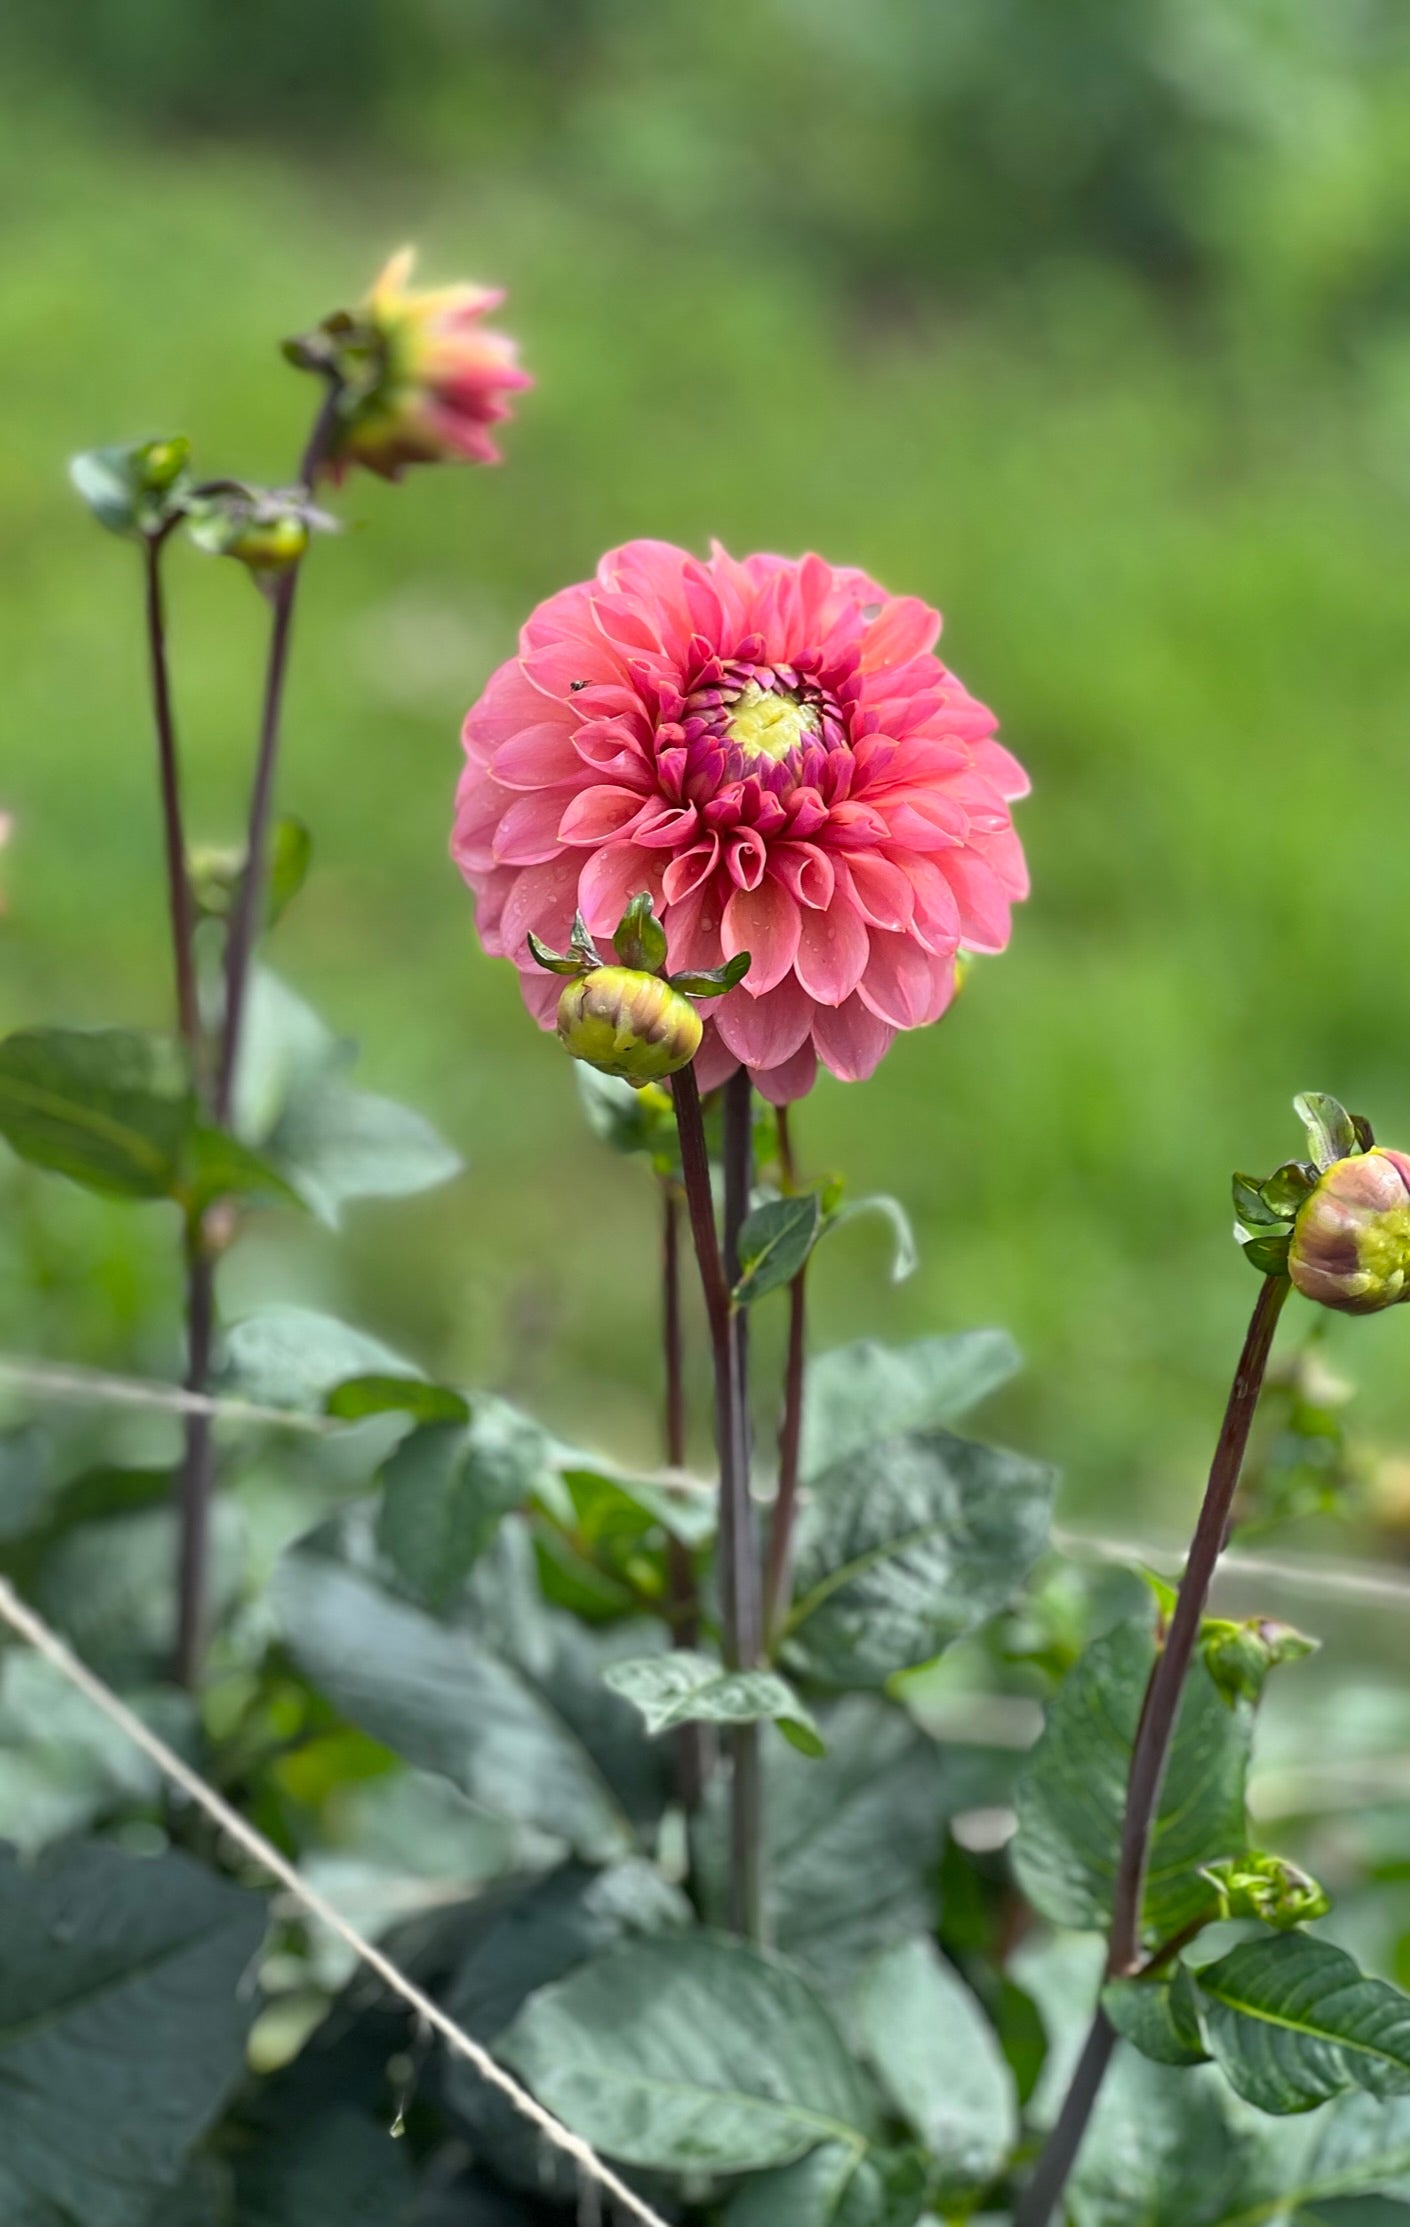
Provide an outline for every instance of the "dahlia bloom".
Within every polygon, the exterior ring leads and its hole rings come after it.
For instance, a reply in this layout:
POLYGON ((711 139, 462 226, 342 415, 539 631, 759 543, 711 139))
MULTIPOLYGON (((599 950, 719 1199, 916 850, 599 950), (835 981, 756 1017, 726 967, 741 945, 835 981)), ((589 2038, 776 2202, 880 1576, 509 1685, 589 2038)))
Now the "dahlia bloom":
POLYGON ((341 417, 329 464, 335 480, 354 462, 393 480, 410 464, 462 460, 490 464, 501 460, 488 428, 510 415, 509 395, 534 383, 518 365, 515 341, 481 323, 505 298, 502 291, 462 283, 428 291, 409 285, 416 253, 408 247, 388 261, 358 313, 330 317, 315 333, 289 344, 288 353, 299 366, 333 373, 341 387, 341 417))
POLYGON ((666 933, 670 969, 707 970, 747 951, 753 960, 744 981, 713 1005, 695 1067, 707 1089, 743 1063, 767 1098, 784 1104, 809 1090, 819 1060, 846 1081, 870 1076, 896 1033, 938 1019, 954 995, 958 952, 999 952, 1028 879, 1008 806, 1029 787, 1021 767, 994 738, 995 719, 932 654, 941 616, 914 597, 893 597, 859 570, 760 554, 739 563, 716 544, 707 562, 665 543, 639 540, 603 557, 595 578, 547 599, 524 626, 518 656, 497 669, 468 718, 451 851, 475 896, 482 945, 517 962, 525 1001, 542 1027, 552 1028, 561 986, 534 966, 526 935, 562 945, 579 908, 591 932, 610 935, 634 895, 650 893, 666 933))

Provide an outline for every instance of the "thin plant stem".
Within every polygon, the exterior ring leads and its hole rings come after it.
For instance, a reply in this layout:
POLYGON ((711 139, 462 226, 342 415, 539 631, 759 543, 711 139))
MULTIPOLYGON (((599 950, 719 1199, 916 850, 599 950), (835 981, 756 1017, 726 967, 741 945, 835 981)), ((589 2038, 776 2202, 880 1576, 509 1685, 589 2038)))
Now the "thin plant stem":
POLYGON ((199 1085, 200 1027, 194 956, 194 907, 189 876, 181 791, 180 766, 170 682, 165 602, 161 565, 167 532, 165 528, 146 536, 143 548, 146 631, 163 826, 164 850, 178 1029, 190 1059, 193 1078, 199 1085))
MULTIPOLYGON (((747 1429, 741 1424, 740 1342, 735 1335, 731 1287, 717 1229, 699 1091, 692 1067, 676 1074, 672 1086, 680 1143, 685 1194, 711 1341, 715 1394, 715 1433, 720 1472, 719 1561, 723 1653, 732 1668, 754 1664, 759 1653, 757 1566, 743 1567, 750 1536, 747 1429)), ((731 1916, 738 1930, 757 1940, 763 1931, 761 1825, 756 1741, 751 1759, 748 1742, 736 1749, 732 1795, 731 1916)), ((728 1194, 737 1213, 741 1168, 738 1092, 732 1120, 727 1117, 728 1194)))
MULTIPOLYGON (((1284 1277, 1267 1277, 1260 1288, 1232 1384, 1202 1506, 1170 1623, 1149 1679, 1133 1745, 1106 1967, 1108 1979, 1130 1976, 1142 1968, 1141 1917, 1151 1841, 1181 1701, 1219 1555, 1227 1542, 1234 1498, 1276 1328, 1290 1286, 1284 1277)), ((1079 2150, 1114 2047, 1115 2035, 1099 2006, 1074 2079, 1051 2134, 1015 2212, 1015 2227, 1047 2227, 1079 2150)))
MULTIPOLYGON (((205 1659, 209 1620, 209 1564, 213 1418, 209 1412, 188 1414, 179 1491, 178 1628, 175 1671, 181 1685, 195 1688, 205 1659)), ((214 1265, 198 1214, 187 1218, 185 1233, 187 1364, 185 1389, 198 1394, 205 1392, 210 1369, 214 1329, 214 1265)))
MULTIPOLYGON (((301 559, 279 577, 272 592, 273 612, 256 762, 248 819, 245 864, 226 946, 224 1010, 216 1058, 213 1113, 220 1127, 231 1118, 253 957, 264 915, 269 845, 289 648, 301 559)), ((214 1485, 214 1447, 208 1419, 193 1418, 186 1437, 179 1491, 180 1527, 178 1554, 178 1674, 185 1685, 195 1687, 203 1666, 208 1622, 210 1506, 214 1485)), ((188 1390, 206 1391, 214 1334, 214 1268, 201 1226, 188 1233, 187 1316, 188 1390)), ((329 450, 336 427, 340 388, 330 381, 299 463, 299 487, 310 494, 329 450)))
MULTIPOLYGON (((680 1202, 675 1182, 667 1176, 660 1180, 662 1215, 662 1323, 664 1379, 664 1437, 667 1460, 672 1468, 683 1469, 686 1457, 686 1418, 679 1240, 680 1202)), ((692 1552, 685 1542, 668 1532, 666 1544, 666 1573, 673 1647, 684 1650, 698 1647, 700 1633, 699 1601, 692 1552)), ((676 1779, 681 1805, 689 1816, 700 1807, 706 1774, 704 1727, 696 1722, 681 1725, 676 1736, 676 1779)))
MULTIPOLYGON (((790 1282, 788 1329, 783 1408, 779 1438, 778 1485, 770 1522, 764 1581, 764 1631, 766 1648, 771 1654, 786 1619, 792 1586, 793 1545, 796 1522, 806 1356, 806 1296, 807 1262, 790 1282)), ((785 1189, 791 1193, 796 1187, 796 1173, 787 1107, 779 1107, 777 1115, 780 1160, 785 1189)))
MULTIPOLYGON (((735 1308, 732 1321, 733 1414, 736 1442, 733 1468, 728 1551, 732 1567, 736 1656, 739 1666, 752 1669, 761 1661, 763 1640, 758 1531, 750 1488, 752 1441, 749 1393, 749 1318, 747 1309, 735 1308)), ((752 1941, 762 1942, 765 1928, 763 1864, 764 1846, 761 1726, 755 1721, 736 1726, 730 1739, 733 1760, 732 1817, 732 1916, 736 1930, 752 1941)), ((747 1069, 740 1066, 724 1085, 724 1215, 723 1248, 726 1275, 732 1288, 740 1273, 739 1234, 750 1207, 753 1181, 753 1089, 747 1069)))

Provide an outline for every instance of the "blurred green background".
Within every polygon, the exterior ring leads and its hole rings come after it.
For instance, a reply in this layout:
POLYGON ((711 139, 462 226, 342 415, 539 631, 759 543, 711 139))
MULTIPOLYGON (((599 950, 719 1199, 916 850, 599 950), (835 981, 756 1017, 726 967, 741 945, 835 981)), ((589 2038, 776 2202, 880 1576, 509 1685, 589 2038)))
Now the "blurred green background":
MULTIPOLYGON (((135 558, 92 527, 64 485, 66 456, 98 441, 183 430, 208 470, 288 476, 314 399, 275 343, 361 291, 389 249, 416 239, 427 275, 502 282, 537 390, 523 402, 502 469, 348 485, 341 508, 358 529, 320 548, 304 588, 282 802, 314 828, 317 870, 271 956, 364 1049, 363 1076, 431 1112, 472 1163, 455 1186, 409 1205, 362 1208, 341 1239, 267 1218, 227 1271, 227 1312, 275 1295, 345 1311, 432 1367, 533 1398, 557 1421, 649 1453, 655 1400, 653 1203, 645 1178, 586 1137, 566 1063, 524 1018, 509 968, 483 960, 446 848, 461 715, 532 605, 630 535, 824 552, 944 608, 946 654, 1034 773, 1022 820, 1036 885, 1013 942, 938 1029, 899 1042, 870 1086, 821 1085, 797 1122, 804 1164, 901 1195, 919 1227, 921 1272, 893 1290, 880 1229, 863 1223, 830 1243, 814 1277, 819 1337, 1008 1322, 1032 1358, 1001 1427, 1063 1463, 1067 1510, 1172 1533, 1186 1520, 1254 1283, 1229 1241, 1228 1171, 1269 1168, 1297 1147, 1291 1092, 1326 1087, 1410 1138, 1403 955, 1410 482, 1410 16, 1387 0, 953 0, 351 0, 10 0, 0 32, 0 177, 8 233, 0 313, 0 655, 5 673, 0 1021, 164 1022, 169 986, 135 558)), ((0 1349, 169 1372, 177 1361, 175 1231, 164 1209, 110 1211, 8 1162, 0 1172, 0 1349)), ((265 612, 241 576, 183 550, 173 568, 176 673, 195 833, 235 834, 252 743, 265 612)), ((1410 1435, 1403 1317, 1334 1333, 1386 1440, 1410 1435)))

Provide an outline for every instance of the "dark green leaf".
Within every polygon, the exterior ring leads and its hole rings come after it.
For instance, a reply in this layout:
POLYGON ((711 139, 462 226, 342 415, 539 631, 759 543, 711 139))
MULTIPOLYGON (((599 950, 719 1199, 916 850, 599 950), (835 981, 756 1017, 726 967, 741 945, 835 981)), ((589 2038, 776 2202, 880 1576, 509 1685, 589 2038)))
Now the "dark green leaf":
POLYGON ((1167 2065, 1186 2066, 1209 2061, 1199 2024, 1197 1993, 1192 1979, 1183 1965, 1177 1965, 1173 1976, 1145 1980, 1123 1979, 1110 1982, 1103 1990, 1102 2002, 1108 2018, 1119 2034, 1150 2060, 1167 2065))
POLYGON ((886 1950, 866 1976, 861 1992, 859 2026, 863 2045, 892 2107, 929 2149, 938 2182, 948 2197, 981 2190, 1002 2170, 1018 2136, 1018 2112, 1013 2080, 994 2034, 972 1994, 925 1935, 886 1950))
POLYGON ((50 1505, 51 1491, 47 1442, 37 1426, 23 1425, 0 1433, 0 1544, 21 1539, 39 1523, 50 1505))
POLYGON ((340 1420, 356 1421, 388 1413, 404 1413, 418 1423, 467 1423, 471 1409, 465 1396, 452 1388, 432 1383, 423 1378, 381 1373, 369 1373, 344 1379, 326 1396, 325 1413, 340 1420))
POLYGON ((913 2227, 924 2205, 926 2186, 925 2160, 916 2152, 884 2153, 832 2141, 818 2146, 794 2164, 749 2178, 735 2193, 723 2214, 723 2227, 913 2227))
POLYGON ((69 1842, 28 1868, 0 1853, 0 2217, 17 2222, 81 2221, 84 2227, 143 2227, 162 2190, 176 2180, 185 2156, 210 2124, 242 2071, 244 2039, 254 2009, 246 1981, 267 1922, 264 1904, 179 1855, 140 1860, 105 1844, 69 1842))
POLYGON ((1263 1227, 1279 1227, 1287 1220, 1286 1215, 1273 1209, 1264 1199, 1262 1185, 1256 1178, 1236 1173, 1232 1180, 1233 1205, 1238 1222, 1249 1231, 1263 1227))
MULTIPOLYGON (((141 1751, 127 1741, 117 1741, 90 1703, 48 1662, 31 1652, 14 1650, 0 1655, 0 1838, 29 1855, 126 1807, 151 1804, 160 1792, 160 1775, 141 1751)), ((165 1736, 184 1745, 193 1727, 185 1697, 166 1690, 124 1695, 128 1705, 165 1736)))
POLYGON ((692 1650, 680 1649, 615 1663, 604 1673, 608 1687, 640 1709, 649 1733, 656 1735, 689 1721, 728 1725, 772 1720, 801 1753, 818 1756, 826 1752, 813 1718, 784 1679, 769 1670, 729 1671, 713 1658, 692 1650))
POLYGON ((393 1594, 372 1570, 341 1560, 336 1532, 305 1542, 285 1559, 275 1580, 274 1599, 291 1651, 306 1673, 353 1723, 415 1765, 442 1773, 483 1806, 549 1831, 594 1861, 603 1861, 629 1853, 635 1835, 625 1801, 634 1804, 648 1746, 634 1710, 599 1688, 586 1690, 590 1673, 575 1651, 587 1645, 584 1637, 553 1623, 529 1646, 533 1666, 496 1651, 483 1614, 468 1609, 466 1625, 449 1624, 393 1594), (616 1791, 617 1767, 602 1741, 616 1741, 631 1788, 616 1791))
POLYGON ((1356 1119, 1331 1095, 1318 1092, 1300 1093, 1293 1101, 1294 1109, 1306 1130, 1310 1157, 1320 1170, 1363 1149, 1356 1119))
POLYGON ((890 1347, 868 1339, 823 1353, 810 1363, 806 1380, 802 1462, 806 1477, 896 1433, 951 1425, 1020 1367, 1020 1354, 1005 1331, 982 1329, 890 1347))
POLYGON ((238 2227, 408 2227, 416 2187, 406 2144, 393 2139, 388 2124, 361 2110, 333 2103, 295 2123, 281 2124, 237 2151, 238 2227))
POLYGON ((687 970, 668 977, 672 986, 686 995, 707 998, 727 993, 744 979, 752 963, 751 954, 741 951, 723 965, 709 970, 687 970))
POLYGON ((413 1430, 394 1451, 381 1472, 382 1498, 378 1524, 378 1543, 416 1598, 435 1609, 443 1608, 456 1596, 471 1568, 489 1545, 505 1515, 528 1502, 544 1474, 548 1445, 543 1431, 505 1403, 483 1397, 475 1402, 472 1419, 465 1423, 426 1423, 413 1430))
POLYGON ((223 1131, 197 1124, 192 1129, 181 1187, 182 1201, 198 1212, 224 1196, 269 1200, 303 1209, 306 1202, 272 1163, 223 1131))
POLYGON ((1054 1473, 1022 1457, 935 1432, 887 1439, 851 1456, 817 1478, 799 1530, 794 1605, 786 1628, 785 1659, 794 1669, 836 1687, 882 1686, 894 1673, 926 1663, 1013 1598, 1046 1543, 1054 1473))
POLYGON ((1410 1998, 1385 1981, 1364 1976, 1348 1953, 1312 1935, 1291 1933, 1247 1942, 1197 1974, 1208 2047, 1236 2091, 1261 2110, 1281 2115, 1306 2110, 1354 2084, 1381 2098, 1410 2094, 1410 1998))
MULTIPOLYGON (((1063 1683, 1049 1712, 1047 1726, 1019 1783, 1013 1860, 1021 1886, 1036 1908, 1058 1925, 1103 1929, 1109 1920, 1134 1732, 1154 1657, 1154 1638, 1145 1622, 1129 1620, 1092 1643, 1063 1683)), ((1246 1847, 1245 1788, 1253 1718, 1246 1702, 1229 1706, 1202 1663, 1194 1663, 1187 1683, 1152 1839, 1144 1912, 1145 1934, 1163 1941, 1215 1902, 1199 1868, 1246 1847)))
MULTIPOLYGON (((770 1937, 834 2002, 842 2000, 878 1952, 898 1939, 934 1928, 943 1820, 941 1764, 934 1744, 918 1733, 902 1712, 870 1695, 856 1695, 825 1708, 818 1717, 828 1753, 816 1762, 784 1748, 770 1762, 765 1818, 767 1857, 765 1868, 770 1937)), ((716 1787, 701 1822, 698 1849, 707 1916, 722 1920, 727 1904, 728 1824, 721 1788, 716 1787)))
POLYGON ((1276 2148, 1257 2119, 1233 2097, 1214 2066, 1175 2069, 1120 2050, 1104 2086, 1067 2195, 1069 2227, 1227 2227, 1284 2227, 1285 2213, 1278 2193, 1289 2177, 1285 2134, 1276 2148))
MULTIPOLYGON (((177 1556, 177 1519, 166 1480, 164 1505, 133 1508, 132 1512, 68 1524, 46 1545, 31 1584, 34 1605, 110 1683, 147 1683, 168 1674, 174 1634, 172 1578, 177 1556)), ((239 1591, 244 1567, 243 1529, 238 1508, 226 1500, 214 1510, 210 1563, 211 1610, 217 1622, 225 1616, 239 1591)))
POLYGON ((906 1280, 915 1272, 919 1257, 912 1223, 901 1202, 888 1194, 873 1194, 842 1204, 827 1220, 827 1230, 835 1231, 863 1216, 878 1216, 888 1222, 893 1234, 891 1281, 897 1283, 906 1280))
POLYGON ((1369 2192, 1410 2203, 1410 2099, 1396 2098, 1381 2100, 1358 2090, 1335 2101, 1316 2119, 1316 2139, 1296 2174, 1289 2201, 1314 2205, 1329 2222, 1336 2214, 1323 2210, 1325 2200, 1369 2192))
POLYGON ((868 2127, 867 2106, 857 2073, 822 2004, 793 1972, 735 1940, 690 1933, 670 1940, 630 1943, 594 1960, 532 1996, 500 2042, 500 2053, 559 2117, 606 2154, 663 2171, 747 2172, 787 2163, 829 2139, 859 2147, 868 2127))
POLYGON ((821 1230, 821 1206, 816 1192, 808 1192, 795 1197, 776 1199, 754 1209, 743 1222, 738 1241, 740 1272, 733 1295, 738 1304, 747 1305, 790 1282, 804 1265, 821 1230))
POLYGON ((255 1404, 310 1414, 320 1414, 337 1387, 351 1379, 378 1378, 417 1381, 410 1364, 372 1336, 333 1317, 295 1306, 273 1305, 234 1323, 224 1335, 216 1383, 223 1392, 255 1404))
POLYGON ((22 1157, 109 1196, 145 1199, 172 1197, 177 1191, 194 1116, 194 1099, 186 1064, 177 1046, 168 1039, 126 1030, 30 1030, 17 1031, 0 1043, 0 1133, 22 1157))
MULTIPOLYGON (((653 1866, 640 1859, 595 1872, 571 1863, 542 1879, 485 1899, 471 1942, 458 1964, 446 1998, 448 2011, 466 2030, 492 2048, 530 1996, 623 1940, 658 1934, 673 1936, 689 1926, 692 1912, 684 1896, 667 1885, 653 1866)), ((449 2059, 445 2075, 446 2102, 478 2155, 518 2188, 570 2203, 578 2190, 574 2168, 548 2156, 534 2130, 462 2060, 449 2059)))
POLYGON ((1245 1242, 1242 1247, 1245 1256, 1253 1267, 1266 1276, 1280 1276, 1286 1274, 1290 1233, 1286 1230, 1281 1233, 1271 1232, 1245 1242))
POLYGON ((421 1115, 390 1100, 354 1088, 339 1074, 331 1071, 304 1079, 293 1091, 263 1149, 319 1217, 335 1227, 347 1202, 366 1197, 392 1198, 410 1195, 445 1182, 462 1170, 463 1162, 421 1115))

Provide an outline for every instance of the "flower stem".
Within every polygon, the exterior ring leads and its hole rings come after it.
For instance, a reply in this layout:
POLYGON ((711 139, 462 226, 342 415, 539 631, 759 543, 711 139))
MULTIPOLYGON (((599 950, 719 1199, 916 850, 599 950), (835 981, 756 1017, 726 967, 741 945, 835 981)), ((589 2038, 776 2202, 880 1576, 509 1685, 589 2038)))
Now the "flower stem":
MULTIPOLYGON (((662 1315, 664 1378, 664 1437, 668 1464, 677 1470, 685 1467, 686 1429, 680 1275, 679 1200, 676 1186, 668 1176, 660 1180, 662 1215, 662 1315)), ((700 1630, 698 1593, 691 1551, 685 1542, 668 1533, 666 1544, 666 1569, 673 1646, 682 1650, 698 1647, 700 1630)), ((681 1803, 688 1816, 699 1808, 705 1782, 705 1728, 696 1722, 681 1725, 676 1737, 676 1782, 681 1803)))
MULTIPOLYGON (((791 1280, 783 1411, 780 1429, 778 1486, 770 1523, 764 1583, 764 1631, 766 1648, 772 1653, 787 1614, 792 1582, 793 1539, 796 1521, 806 1354, 806 1292, 807 1262, 791 1280)), ((780 1107, 777 1113, 779 1154, 785 1189, 791 1193, 797 1185, 787 1107, 780 1107)))
MULTIPOLYGON (((1290 1287, 1285 1277, 1267 1277, 1260 1288, 1232 1384, 1202 1506, 1169 1628, 1150 1675, 1133 1746, 1106 1968, 1108 1978, 1129 1976, 1142 1968, 1141 1918, 1151 1839, 1181 1701, 1219 1555, 1227 1541, 1234 1498, 1279 1316, 1290 1287)), ((1115 2035, 1102 2010, 1098 2008, 1076 2073, 1056 2123, 1014 2214, 1014 2227, 1047 2227, 1079 2150, 1114 2047, 1115 2035)))
MULTIPOLYGON (((749 1447, 740 1364, 745 1342, 737 1337, 729 1277, 718 1239, 699 1093, 692 1067, 674 1076, 673 1087, 687 1205, 709 1326, 715 1382, 715 1432, 720 1471, 719 1562, 724 1657, 731 1667, 752 1666, 759 1657, 758 1572, 754 1558, 748 1472, 749 1447)), ((731 1856, 731 1916, 737 1930, 756 1940, 763 1932, 761 1809, 757 1737, 735 1743, 731 1856)), ((737 1237, 741 1197, 747 1202, 750 1154, 748 1077, 742 1093, 734 1089, 726 1107, 726 1222, 737 1237)))
MULTIPOLYGON (((736 1662, 743 1668, 756 1667, 763 1656, 758 1530, 750 1488, 752 1441, 749 1394, 749 1319, 747 1309, 735 1308, 732 1323, 735 1453, 732 1469, 727 1550, 732 1568, 736 1662)), ((759 1723, 737 1725, 730 1740, 733 1760, 732 1862, 733 1920, 736 1930, 758 1944, 764 1936, 762 1752, 759 1723)), ((750 1207, 753 1179, 753 1090, 747 1069, 740 1066, 724 1085, 724 1260, 731 1288, 740 1275, 739 1234, 750 1207)))
MULTIPOLYGON (((230 1122, 253 957, 265 909, 269 843, 290 637, 301 560, 280 575, 272 592, 273 612, 257 757, 249 811, 245 866, 226 944, 225 1005, 217 1052, 213 1112, 222 1128, 230 1122)), ((178 1555, 178 1675, 188 1688, 198 1684, 206 1648, 210 1509, 214 1480, 214 1450, 209 1418, 192 1417, 187 1430, 179 1492, 181 1527, 178 1555)), ((214 1336, 214 1269, 199 1222, 187 1236, 188 1389, 206 1390, 214 1336)), ((339 388, 330 382, 298 466, 303 492, 311 493, 336 429, 339 388)))
POLYGON ((194 958, 194 909, 187 862, 178 753, 166 642, 167 630, 161 562, 166 530, 147 535, 144 544, 145 616, 163 824, 164 848, 179 1033, 190 1058, 193 1078, 199 1086, 200 1029, 194 958))

